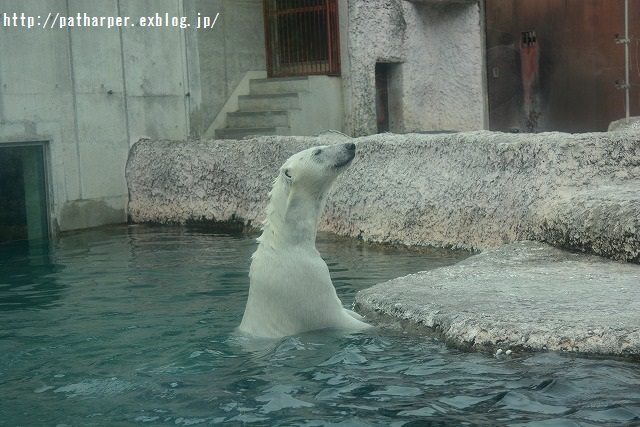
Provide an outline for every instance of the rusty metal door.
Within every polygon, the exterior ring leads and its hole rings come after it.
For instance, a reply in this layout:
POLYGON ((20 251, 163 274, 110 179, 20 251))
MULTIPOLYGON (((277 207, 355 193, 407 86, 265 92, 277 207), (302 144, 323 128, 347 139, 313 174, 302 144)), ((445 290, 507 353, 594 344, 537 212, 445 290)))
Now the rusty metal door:
MULTIPOLYGON (((490 124, 491 130, 530 132, 553 131, 579 132, 606 131, 610 122, 625 117, 624 91, 616 90, 616 81, 625 77, 624 48, 615 42, 615 34, 624 31, 624 0, 486 0, 487 70, 490 124)), ((631 115, 640 115, 640 49, 640 0, 629 0, 629 21, 632 38, 631 61, 631 115)))
POLYGON ((338 12, 338 0, 263 0, 265 27, 265 39, 268 77, 274 77, 316 75, 340 75, 340 58, 338 12))

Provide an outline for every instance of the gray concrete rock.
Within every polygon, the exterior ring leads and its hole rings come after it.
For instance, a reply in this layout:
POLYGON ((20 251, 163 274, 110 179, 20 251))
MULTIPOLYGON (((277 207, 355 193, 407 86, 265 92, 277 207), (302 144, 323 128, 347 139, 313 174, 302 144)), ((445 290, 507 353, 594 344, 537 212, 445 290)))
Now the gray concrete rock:
POLYGON ((633 130, 637 131, 640 130, 640 116, 630 117, 627 122, 626 118, 617 120, 610 123, 608 129, 609 132, 613 131, 626 130, 633 130))
POLYGON ((640 358, 640 266, 604 260, 598 257, 573 254, 537 242, 520 242, 499 247, 471 257, 455 265, 401 277, 359 292, 356 297, 356 309, 367 316, 400 319, 412 326, 434 329, 452 344, 477 350, 493 351, 497 349, 521 351, 552 350, 640 358))
MULTIPOLYGON (((526 240, 544 241, 557 246, 633 262, 640 262, 640 133, 627 131, 573 135, 560 133, 530 134, 510 134, 482 131, 476 132, 431 135, 413 134, 403 135, 383 134, 353 139, 359 147, 353 165, 336 181, 319 229, 371 241, 483 250, 512 242, 526 240)), ((284 160, 294 153, 310 146, 338 142, 344 137, 330 133, 317 137, 264 137, 238 141, 140 141, 132 148, 127 166, 127 180, 129 187, 129 215, 133 222, 168 222, 215 221, 257 226, 263 218, 272 181, 284 160)))

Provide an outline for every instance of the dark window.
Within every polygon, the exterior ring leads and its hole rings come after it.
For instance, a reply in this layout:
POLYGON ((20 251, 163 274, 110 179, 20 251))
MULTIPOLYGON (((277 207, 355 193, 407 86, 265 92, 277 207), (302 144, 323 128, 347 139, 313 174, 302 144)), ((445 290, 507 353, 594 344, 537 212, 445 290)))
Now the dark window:
POLYGON ((0 146, 0 242, 28 239, 44 238, 48 236, 48 222, 44 165, 44 152, 42 144, 32 144, 21 146, 0 146))

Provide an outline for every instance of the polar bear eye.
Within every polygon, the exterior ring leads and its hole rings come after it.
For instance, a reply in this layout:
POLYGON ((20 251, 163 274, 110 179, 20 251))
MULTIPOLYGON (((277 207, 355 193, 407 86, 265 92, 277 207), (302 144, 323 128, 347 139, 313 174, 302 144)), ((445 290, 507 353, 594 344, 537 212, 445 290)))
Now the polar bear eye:
POLYGON ((285 169, 284 174, 286 177, 291 179, 293 177, 290 174, 288 169, 285 169))
POLYGON ((320 155, 322 153, 322 149, 316 149, 315 151, 314 149, 313 155, 316 156, 320 155))

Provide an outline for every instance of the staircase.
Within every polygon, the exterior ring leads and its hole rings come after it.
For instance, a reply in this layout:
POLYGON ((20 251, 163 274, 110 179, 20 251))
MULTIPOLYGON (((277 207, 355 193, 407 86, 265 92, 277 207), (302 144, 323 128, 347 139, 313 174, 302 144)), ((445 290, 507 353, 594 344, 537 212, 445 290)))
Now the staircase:
POLYGON ((261 135, 291 135, 292 126, 291 125, 292 115, 301 110, 301 92, 309 93, 309 77, 301 77, 250 79, 250 86, 249 95, 239 95, 238 100, 238 111, 227 113, 226 118, 226 127, 214 130, 216 139, 241 139, 248 136, 261 135))

